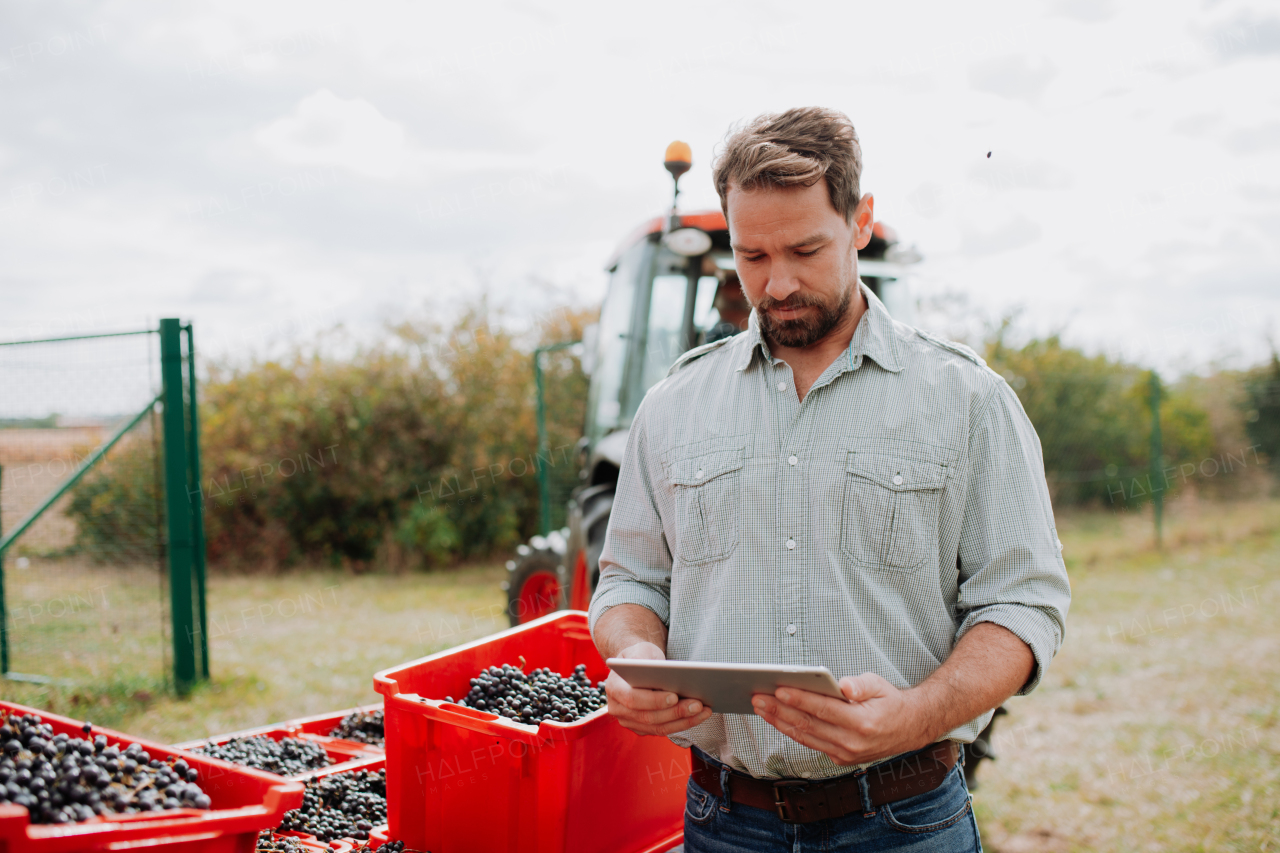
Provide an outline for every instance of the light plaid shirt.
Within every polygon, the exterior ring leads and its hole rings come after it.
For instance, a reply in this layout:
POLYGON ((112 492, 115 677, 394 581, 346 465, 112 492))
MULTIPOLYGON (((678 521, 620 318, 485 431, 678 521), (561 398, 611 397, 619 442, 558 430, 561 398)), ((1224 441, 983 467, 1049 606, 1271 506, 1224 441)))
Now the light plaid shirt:
MULTIPOLYGON (((790 366, 770 355, 753 312, 748 332, 686 353, 646 395, 632 423, 600 564, 602 577, 590 607, 591 626, 612 606, 627 603, 649 607, 669 628, 669 659, 827 667, 837 678, 874 671, 901 689, 920 683, 944 661, 964 632, 986 620, 1008 628, 1032 648, 1037 668, 1019 693, 1032 691, 1062 642, 1070 594, 1045 480, 1039 441, 1014 392, 974 352, 892 320, 881 302, 863 285, 868 306, 848 348, 798 402, 790 366)), ((729 765, 759 778, 821 778, 850 772, 751 715, 716 714, 701 725, 671 737, 679 746, 695 745, 729 765)), ((952 741, 971 742, 990 719, 990 711, 947 734, 952 741)))

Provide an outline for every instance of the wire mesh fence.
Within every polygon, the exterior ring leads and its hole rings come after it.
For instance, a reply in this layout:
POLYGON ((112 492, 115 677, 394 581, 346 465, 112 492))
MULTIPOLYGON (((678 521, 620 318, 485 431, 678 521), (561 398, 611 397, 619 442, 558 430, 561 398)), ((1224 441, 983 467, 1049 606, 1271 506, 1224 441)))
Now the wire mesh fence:
POLYGON ((83 686, 101 694, 161 690, 171 687, 171 625, 165 495, 162 358, 158 331, 0 344, 0 589, 4 590, 0 627, 6 676, 13 679, 83 686))
POLYGON ((1014 352, 996 350, 992 366, 1002 373, 1016 393, 1036 429, 1041 445, 1046 477, 1055 510, 1092 506, 1119 512, 1152 512, 1158 541, 1161 515, 1165 502, 1203 498, 1239 499, 1263 496, 1275 488, 1276 425, 1280 423, 1280 366, 1260 366, 1249 371, 1216 371, 1208 375, 1189 375, 1167 383, 1153 372, 1051 347, 1029 348, 1014 352))

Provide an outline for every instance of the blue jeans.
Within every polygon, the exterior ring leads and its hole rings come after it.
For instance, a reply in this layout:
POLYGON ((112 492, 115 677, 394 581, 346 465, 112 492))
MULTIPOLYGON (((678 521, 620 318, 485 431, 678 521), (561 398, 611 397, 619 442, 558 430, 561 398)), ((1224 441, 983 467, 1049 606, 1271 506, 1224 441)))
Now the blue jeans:
MULTIPOLYGON (((802 824, 785 824, 777 813, 735 803, 711 795, 690 778, 684 820, 686 853, 809 853, 813 851, 907 851, 921 853, 981 853, 981 843, 960 761, 956 763, 941 785, 933 791, 885 804, 869 814, 853 813, 841 818, 802 824)), ((703 753, 709 764, 724 767, 703 753)))

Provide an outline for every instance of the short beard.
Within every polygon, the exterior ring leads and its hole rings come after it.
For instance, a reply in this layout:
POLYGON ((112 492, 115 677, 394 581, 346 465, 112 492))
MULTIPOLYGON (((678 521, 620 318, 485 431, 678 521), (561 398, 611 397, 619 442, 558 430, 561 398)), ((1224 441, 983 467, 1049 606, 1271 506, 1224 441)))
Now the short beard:
POLYGON ((834 302, 827 302, 815 295, 793 294, 780 302, 766 295, 754 306, 758 315, 761 331, 767 340, 788 348, 802 348, 810 346, 821 340, 834 329, 845 316, 850 306, 854 289, 853 285, 847 285, 834 302), (818 309, 816 316, 783 321, 775 321, 768 311, 774 308, 794 308, 811 306, 818 309))

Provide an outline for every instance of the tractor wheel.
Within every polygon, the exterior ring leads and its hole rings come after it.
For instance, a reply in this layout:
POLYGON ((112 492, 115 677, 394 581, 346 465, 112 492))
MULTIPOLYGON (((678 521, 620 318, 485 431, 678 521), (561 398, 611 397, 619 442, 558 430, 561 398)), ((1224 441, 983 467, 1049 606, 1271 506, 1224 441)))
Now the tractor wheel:
POLYGON ((523 624, 564 608, 564 588, 557 556, 547 551, 534 551, 522 558, 512 571, 508 581, 508 614, 511 626, 523 624))

